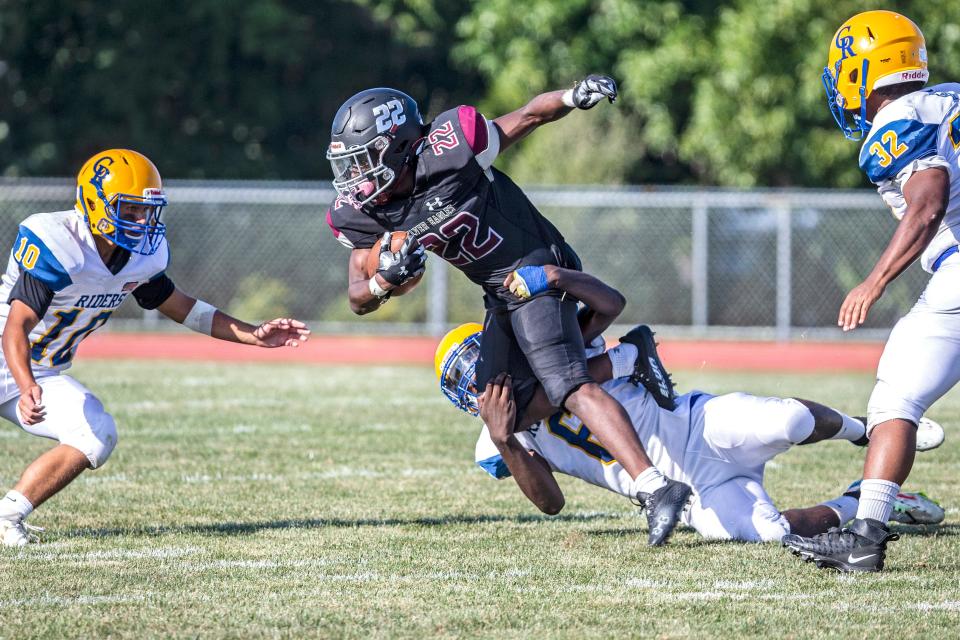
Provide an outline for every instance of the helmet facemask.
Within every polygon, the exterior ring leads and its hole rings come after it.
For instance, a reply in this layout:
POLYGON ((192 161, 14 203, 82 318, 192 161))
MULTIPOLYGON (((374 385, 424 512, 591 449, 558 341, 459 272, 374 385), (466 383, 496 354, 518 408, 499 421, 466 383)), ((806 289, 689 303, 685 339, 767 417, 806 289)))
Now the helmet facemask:
POLYGON ((339 195, 352 199, 362 206, 373 201, 389 189, 396 179, 396 172, 384 164, 383 159, 391 141, 387 135, 381 135, 362 145, 346 148, 340 142, 331 142, 326 155, 331 164, 334 176, 333 185, 339 195))
MULTIPOLYGON (((859 89, 860 101, 859 111, 843 108, 846 102, 837 87, 840 70, 843 61, 839 59, 833 72, 826 66, 822 75, 822 80, 827 98, 828 106, 837 124, 846 138, 856 141, 860 141, 873 125, 867 118, 867 95, 866 85, 869 67, 869 60, 863 59, 862 68, 853 70, 851 74, 859 74, 860 85, 859 89), (849 116, 853 121, 853 126, 846 124, 849 116)), ((856 76, 851 80, 856 83, 856 76)))
MULTIPOLYGON (((160 221, 163 209, 167 204, 167 200, 161 189, 145 188, 143 195, 119 193, 108 197, 96 177, 90 181, 94 188, 100 206, 104 207, 105 216, 96 224, 96 232, 116 245, 137 254, 151 255, 156 252, 165 236, 165 224, 160 221), (143 223, 124 214, 127 206, 146 207, 147 212, 143 223)), ((97 203, 84 200, 81 193, 77 194, 84 207, 84 213, 89 214, 87 207, 97 207, 97 203)))
POLYGON ((465 339, 445 358, 440 377, 440 387, 444 394, 457 408, 474 416, 479 415, 479 408, 476 381, 476 366, 479 358, 481 333, 477 332, 465 339))

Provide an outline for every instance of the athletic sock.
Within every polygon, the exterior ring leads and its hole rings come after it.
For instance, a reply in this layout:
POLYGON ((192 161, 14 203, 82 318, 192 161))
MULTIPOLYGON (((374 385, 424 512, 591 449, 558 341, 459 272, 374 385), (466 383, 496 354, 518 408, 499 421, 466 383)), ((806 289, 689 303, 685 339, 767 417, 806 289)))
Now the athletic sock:
POLYGON ((633 492, 635 496, 639 492, 651 494, 663 487, 667 484, 666 479, 656 467, 651 466, 636 477, 633 483, 633 492))
POLYGON ((638 354, 638 350, 635 345, 627 343, 621 343, 616 346, 608 350, 607 354, 611 362, 612 372, 612 378, 615 379, 632 375, 638 354))
POLYGON ((17 522, 21 521, 27 517, 34 509, 33 505, 25 496, 14 490, 10 490, 0 502, 0 519, 4 519, 17 522))
POLYGON ((864 479, 861 484, 860 489, 861 494, 858 508, 856 514, 856 519, 873 519, 885 524, 889 521, 893 508, 893 503, 900 489, 898 484, 880 479, 864 479))
POLYGON ((850 441, 855 443, 865 438, 866 434, 866 427, 864 423, 857 419, 838 412, 842 419, 842 425, 839 431, 829 439, 833 440, 837 440, 841 439, 850 441))
POLYGON ((829 508, 837 514, 839 521, 839 525, 842 526, 856 516, 859 503, 857 499, 849 495, 843 495, 820 504, 829 508))

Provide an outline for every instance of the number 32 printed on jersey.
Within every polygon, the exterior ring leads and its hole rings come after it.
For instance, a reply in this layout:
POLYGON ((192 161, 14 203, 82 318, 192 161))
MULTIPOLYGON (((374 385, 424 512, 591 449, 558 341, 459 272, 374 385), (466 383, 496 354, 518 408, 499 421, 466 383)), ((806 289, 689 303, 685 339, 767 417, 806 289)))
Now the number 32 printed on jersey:
POLYGON ((888 167, 894 159, 898 158, 904 154, 908 149, 908 145, 899 142, 896 131, 890 130, 883 133, 880 141, 876 141, 871 144, 869 148, 869 153, 878 157, 878 164, 882 167, 888 167))

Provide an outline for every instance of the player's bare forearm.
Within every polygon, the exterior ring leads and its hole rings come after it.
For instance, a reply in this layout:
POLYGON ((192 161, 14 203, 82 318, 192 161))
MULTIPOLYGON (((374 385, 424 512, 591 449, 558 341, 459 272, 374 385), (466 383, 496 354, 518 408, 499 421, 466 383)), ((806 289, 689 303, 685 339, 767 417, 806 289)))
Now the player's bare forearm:
POLYGON ((2 335, 2 350, 8 367, 19 389, 23 392, 30 387, 36 385, 36 381, 32 371, 31 364, 29 334, 40 320, 33 310, 19 300, 14 300, 11 305, 7 320, 2 335))
POLYGON ((949 198, 949 177, 946 169, 932 168, 915 173, 906 183, 903 193, 908 209, 868 279, 883 288, 901 274, 912 262, 918 258, 936 234, 945 213, 949 198))
POLYGON ((505 373, 500 373, 490 381, 478 399, 480 415, 487 427, 490 438, 500 452, 504 461, 521 490, 540 510, 551 515, 559 512, 564 503, 563 496, 549 468, 543 460, 532 456, 519 442, 514 435, 514 425, 516 418, 516 407, 513 396, 512 379, 505 373))
POLYGON ((173 292, 156 310, 178 323, 221 340, 242 344, 265 347, 296 346, 309 338, 310 331, 302 322, 287 318, 281 318, 255 325, 236 318, 220 310, 216 309, 175 288, 173 292), (187 320, 197 304, 204 305, 206 311, 213 314, 209 319, 209 326, 200 321, 187 320))
MULTIPOLYGON (((358 315, 364 315, 375 311, 383 305, 383 299, 376 296, 370 291, 369 279, 366 275, 365 267, 370 249, 354 249, 351 253, 348 265, 348 298, 351 311, 358 315)), ((393 286, 378 275, 374 275, 380 287, 389 291, 393 286)))
POLYGON ((564 91, 560 90, 541 94, 535 97, 522 108, 497 118, 493 121, 500 133, 500 147, 502 151, 519 141, 541 125, 558 120, 572 111, 573 107, 567 106, 562 99, 564 91))
POLYGON ((838 316, 838 326, 845 331, 853 330, 865 322, 871 308, 883 294, 886 286, 904 271, 924 250, 936 234, 944 215, 949 197, 949 179, 946 171, 939 168, 930 168, 915 173, 904 186, 903 193, 907 209, 891 240, 868 277, 860 284, 849 292, 841 306, 838 316))
POLYGON ((564 291, 581 301, 593 312, 594 316, 590 321, 590 335, 584 335, 585 340, 589 340, 608 328, 624 309, 627 299, 618 291, 594 276, 583 272, 563 268, 553 265, 545 265, 544 269, 546 273, 548 283, 553 288, 564 291))
POLYGON ((560 488, 546 463, 540 457, 530 453, 511 435, 506 441, 495 443, 502 457, 518 486, 525 496, 544 513, 551 515, 555 515, 561 511, 565 503, 564 497, 560 488))

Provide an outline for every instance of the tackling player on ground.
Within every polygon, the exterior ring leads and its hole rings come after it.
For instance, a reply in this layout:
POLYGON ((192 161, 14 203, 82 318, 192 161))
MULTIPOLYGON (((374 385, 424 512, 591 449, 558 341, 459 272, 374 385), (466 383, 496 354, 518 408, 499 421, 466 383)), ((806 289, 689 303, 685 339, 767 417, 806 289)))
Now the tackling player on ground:
POLYGON ((0 545, 21 546, 37 539, 24 520, 33 510, 61 490, 86 469, 102 467, 117 444, 117 424, 95 395, 74 379, 61 373, 70 366, 80 342, 107 322, 113 313, 131 293, 141 307, 156 310, 192 330, 224 340, 263 347, 297 346, 309 338, 309 330, 298 320, 281 318, 255 326, 242 322, 180 291, 166 274, 170 254, 160 213, 167 203, 157 168, 144 155, 127 149, 111 149, 90 157, 78 174, 76 206, 71 210, 31 215, 21 223, 0 288, 0 326, 2 330, 2 355, 0 369, 0 415, 31 434, 55 440, 59 443, 27 466, 16 485, 0 501, 0 545))
POLYGON ((923 88, 928 78, 926 44, 920 29, 906 17, 888 11, 868 11, 848 19, 834 35, 823 79, 831 112, 847 138, 863 141, 858 163, 900 221, 890 242, 866 280, 850 292, 841 307, 838 323, 846 332, 862 324, 887 285, 918 258, 931 277, 917 304, 893 328, 878 367, 877 382, 868 404, 868 434, 871 439, 864 467, 862 497, 855 519, 848 528, 810 539, 791 535, 784 543, 796 554, 819 565, 846 571, 879 571, 883 566, 887 541, 897 539, 885 527, 896 495, 913 467, 917 423, 928 408, 960 380, 960 118, 960 84, 952 83, 923 88))
MULTIPOLYGON (((829 439, 844 439, 859 445, 866 444, 864 423, 820 404, 804 400, 756 397, 740 392, 716 397, 699 391, 675 398, 671 408, 663 408, 656 400, 657 388, 633 385, 627 375, 635 375, 649 359, 638 359, 632 371, 619 353, 622 343, 605 354, 603 338, 595 338, 589 347, 596 355, 587 362, 592 375, 627 409, 637 434, 662 472, 692 485, 695 494, 682 520, 707 538, 749 541, 778 541, 788 534, 814 535, 847 522, 858 509, 859 483, 852 484, 843 495, 810 508, 779 511, 763 487, 764 464, 795 445, 805 445, 829 439)), ((474 376, 479 325, 473 324, 454 329, 440 344, 437 355, 442 390, 460 409, 478 401, 485 424, 476 447, 476 463, 498 480, 512 476, 525 496, 546 514, 556 514, 564 507, 564 497, 552 473, 563 473, 631 498, 631 479, 611 453, 593 438, 590 428, 574 416, 552 406, 540 388, 519 422, 508 375, 498 375, 477 398, 474 376)), ((898 494, 893 519, 898 522, 931 524, 941 522, 944 510, 922 494, 898 494)), ((563 270, 557 270, 558 287, 600 308, 608 288, 582 274, 566 279, 563 270)), ((938 447, 944 436, 938 424, 923 420, 922 449, 938 447)), ((649 328, 642 326, 630 333, 651 336, 649 328)), ((651 340, 647 357, 659 361, 651 340)), ((603 329, 599 324, 587 330, 603 329)))
POLYGON ((463 106, 443 112, 431 123, 424 126, 415 100, 394 89, 367 89, 346 101, 334 118, 329 154, 338 196, 326 216, 334 235, 352 251, 349 263, 349 302, 356 314, 372 312, 389 299, 392 290, 424 272, 425 248, 442 257, 483 288, 487 311, 476 373, 481 386, 502 370, 512 374, 517 405, 525 408, 539 382, 554 405, 563 406, 594 426, 594 434, 620 459, 633 481, 632 493, 646 507, 651 526, 650 545, 662 544, 669 536, 691 489, 665 477, 649 460, 623 408, 589 376, 575 302, 548 286, 544 264, 580 270, 580 259, 558 231, 509 178, 491 165, 499 154, 542 125, 562 118, 576 108, 588 109, 607 98, 611 103, 617 96, 616 84, 606 76, 589 76, 570 90, 540 94, 519 110, 489 121, 472 107, 463 106), (370 249, 381 237, 386 248, 391 231, 408 232, 405 246, 394 254, 380 253, 380 270, 370 278, 365 268, 370 249))

